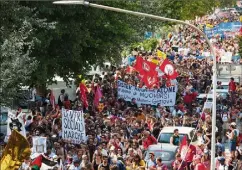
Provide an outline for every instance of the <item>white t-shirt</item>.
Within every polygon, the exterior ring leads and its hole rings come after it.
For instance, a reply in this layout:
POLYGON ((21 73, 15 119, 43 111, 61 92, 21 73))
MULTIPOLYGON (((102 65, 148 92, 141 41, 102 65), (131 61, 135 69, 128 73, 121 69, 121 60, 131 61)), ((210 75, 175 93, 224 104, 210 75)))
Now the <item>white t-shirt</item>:
POLYGON ((69 170, 81 170, 81 169, 80 165, 79 167, 76 167, 72 164, 69 168, 69 170))
POLYGON ((35 101, 35 97, 37 93, 36 90, 36 88, 33 88, 31 92, 31 97, 30 101, 35 101))
POLYGON ((219 165, 218 170, 228 170, 228 167, 225 165, 226 166, 222 165, 219 165))

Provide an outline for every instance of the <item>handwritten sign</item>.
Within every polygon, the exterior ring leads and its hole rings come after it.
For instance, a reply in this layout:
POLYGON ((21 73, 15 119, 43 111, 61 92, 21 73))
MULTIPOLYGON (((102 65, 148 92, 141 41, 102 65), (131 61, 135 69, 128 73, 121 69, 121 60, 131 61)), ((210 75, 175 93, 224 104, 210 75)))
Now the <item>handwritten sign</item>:
POLYGON ((86 138, 85 127, 84 115, 83 111, 79 111, 62 109, 62 135, 63 139, 71 141, 73 143, 78 144, 82 142, 85 142, 86 138))

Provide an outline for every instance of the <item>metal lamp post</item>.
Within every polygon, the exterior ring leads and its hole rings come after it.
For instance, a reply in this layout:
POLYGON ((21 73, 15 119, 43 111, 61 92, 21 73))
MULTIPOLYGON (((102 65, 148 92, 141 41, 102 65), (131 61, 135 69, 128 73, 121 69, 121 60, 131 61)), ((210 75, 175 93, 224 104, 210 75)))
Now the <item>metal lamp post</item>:
POLYGON ((181 24, 186 25, 193 28, 194 29, 201 35, 204 37, 209 46, 211 53, 213 57, 213 78, 212 76, 213 84, 213 98, 212 117, 212 132, 211 151, 211 168, 212 170, 215 169, 215 144, 216 119, 216 94, 217 82, 216 78, 217 74, 216 65, 216 57, 214 49, 207 36, 198 28, 196 26, 186 22, 179 20, 168 18, 163 17, 150 14, 132 11, 123 9, 106 6, 92 3, 82 0, 78 0, 80 1, 57 1, 53 2, 53 4, 66 5, 82 5, 90 7, 98 8, 106 10, 129 14, 138 16, 150 18, 161 21, 167 21, 181 24))

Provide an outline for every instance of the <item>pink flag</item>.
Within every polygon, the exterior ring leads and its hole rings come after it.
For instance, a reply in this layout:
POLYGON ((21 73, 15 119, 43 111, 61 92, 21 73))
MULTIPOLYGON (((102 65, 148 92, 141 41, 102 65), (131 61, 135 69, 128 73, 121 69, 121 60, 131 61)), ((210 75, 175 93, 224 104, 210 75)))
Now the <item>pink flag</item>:
POLYGON ((94 101, 93 102, 94 106, 98 106, 100 98, 102 97, 102 93, 100 88, 101 87, 97 86, 95 94, 94 101))
POLYGON ((52 90, 51 89, 50 98, 50 104, 51 104, 53 109, 55 109, 55 97, 52 90))

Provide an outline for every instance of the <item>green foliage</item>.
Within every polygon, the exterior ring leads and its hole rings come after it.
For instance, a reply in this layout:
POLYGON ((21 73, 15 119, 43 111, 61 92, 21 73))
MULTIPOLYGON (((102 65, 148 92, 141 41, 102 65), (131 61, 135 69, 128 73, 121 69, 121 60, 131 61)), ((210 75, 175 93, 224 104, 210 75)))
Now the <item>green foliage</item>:
POLYGON ((145 40, 144 41, 139 43, 135 43, 130 46, 130 51, 135 48, 139 49, 140 50, 148 51, 152 51, 157 47, 158 41, 157 39, 153 38, 145 40))
MULTIPOLYGON (((142 42, 134 45, 142 47, 148 51, 154 49, 157 43, 155 39, 146 40, 142 43, 144 31, 151 31, 153 32, 159 28, 168 24, 167 22, 160 22, 141 17, 132 16, 127 14, 122 14, 110 11, 85 7, 80 5, 66 6, 53 5, 52 2, 42 1, 19 1, 0 1, 0 30, 1 62, 2 66, 1 71, 4 75, 1 79, 3 89, 8 89, 14 93, 20 84, 35 84, 43 86, 47 83, 51 83, 54 76, 59 74, 67 83, 69 78, 73 78, 80 74, 84 75, 89 70, 91 65, 102 63, 104 61, 109 61, 114 62, 120 59, 122 49, 135 42, 142 42)), ((214 7, 227 5, 230 6, 234 0, 217 0, 213 1, 209 0, 138 0, 119 0, 117 1, 96 1, 96 3, 136 11, 167 17, 178 19, 194 19, 196 15, 200 16, 212 11, 214 7)), ((167 31, 163 31, 165 36, 167 31)))
POLYGON ((0 101, 1 105, 10 105, 12 99, 17 98, 19 89, 21 89, 21 85, 24 86, 31 77, 32 72, 34 71, 38 63, 34 58, 30 58, 29 56, 32 51, 34 47, 34 39, 28 41, 32 29, 32 25, 28 21, 24 21, 21 27, 17 30, 12 32, 5 40, 1 46, 1 65, 0 69, 1 73, 1 84, 0 101))

